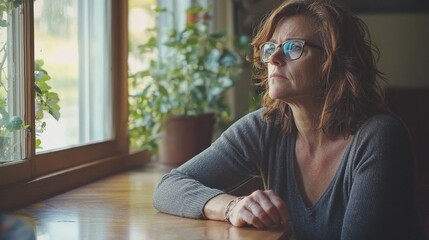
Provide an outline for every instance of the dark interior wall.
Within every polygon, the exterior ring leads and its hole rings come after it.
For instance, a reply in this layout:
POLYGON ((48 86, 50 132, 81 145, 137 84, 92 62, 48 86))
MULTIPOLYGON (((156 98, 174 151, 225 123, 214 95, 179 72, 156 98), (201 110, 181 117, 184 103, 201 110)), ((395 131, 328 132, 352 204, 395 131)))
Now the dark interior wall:
POLYGON ((418 12, 427 11, 429 8, 429 2, 426 0, 358 0, 360 1, 352 0, 341 0, 348 6, 349 6, 352 11, 359 13, 378 13, 382 12, 386 13, 405 12, 418 12))
MULTIPOLYGON (((234 0, 233 4, 235 32, 238 34, 243 34, 252 36, 255 30, 263 18, 275 7, 280 4, 284 0, 234 0)), ((414 13, 429 12, 429 0, 358 0, 360 1, 352 0, 342 0, 342 2, 354 12, 358 14, 379 13, 414 13)))
POLYGON ((392 112, 400 117, 408 128, 411 138, 413 142, 416 160, 416 166, 415 164, 417 185, 416 186, 419 204, 423 215, 427 220, 429 226, 429 88, 388 88, 386 91, 386 98, 392 112))
POLYGON ((263 18, 276 6, 283 1, 277 0, 234 0, 234 5, 233 9, 234 13, 234 27, 236 34, 243 35, 253 36, 254 32, 263 18))

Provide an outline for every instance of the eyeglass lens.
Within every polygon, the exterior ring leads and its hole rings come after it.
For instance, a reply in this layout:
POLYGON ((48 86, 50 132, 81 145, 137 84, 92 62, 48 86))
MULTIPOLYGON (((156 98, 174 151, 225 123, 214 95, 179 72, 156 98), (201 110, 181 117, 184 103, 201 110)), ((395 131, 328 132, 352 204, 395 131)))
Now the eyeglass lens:
MULTIPOLYGON (((279 46, 281 47, 281 48, 284 54, 286 60, 295 60, 299 58, 301 56, 303 49, 304 42, 302 41, 287 41, 279 46)), ((274 43, 270 42, 265 42, 261 47, 261 60, 264 62, 269 62, 269 59, 271 56, 276 50, 278 46, 274 43)))

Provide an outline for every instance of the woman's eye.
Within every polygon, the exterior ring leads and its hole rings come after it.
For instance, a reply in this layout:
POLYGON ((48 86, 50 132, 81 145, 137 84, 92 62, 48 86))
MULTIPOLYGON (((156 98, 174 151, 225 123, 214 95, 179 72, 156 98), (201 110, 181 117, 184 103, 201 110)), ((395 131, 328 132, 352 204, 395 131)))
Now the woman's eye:
POLYGON ((299 44, 292 44, 291 48, 289 49, 292 51, 301 51, 302 50, 302 46, 299 44))
POLYGON ((276 48, 275 46, 271 46, 267 48, 266 52, 270 54, 274 52, 276 48))

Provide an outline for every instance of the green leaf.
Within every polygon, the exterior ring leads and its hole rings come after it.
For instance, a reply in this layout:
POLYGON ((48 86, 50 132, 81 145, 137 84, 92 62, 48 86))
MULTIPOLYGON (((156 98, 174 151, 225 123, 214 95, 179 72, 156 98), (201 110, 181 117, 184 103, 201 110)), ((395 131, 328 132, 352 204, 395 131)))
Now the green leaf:
POLYGON ((8 24, 7 20, 1 19, 0 20, 0 27, 8 27, 9 24, 8 24))
POLYGON ((154 8, 154 11, 157 13, 162 13, 167 12, 167 8, 163 7, 160 7, 158 6, 154 8))
POLYGON ((159 85, 161 86, 158 86, 159 92, 164 96, 168 96, 169 94, 168 90, 163 86, 159 85))
POLYGON ((55 108, 51 108, 49 111, 50 115, 56 119, 58 121, 61 116, 60 112, 56 109, 55 108))
POLYGON ((14 0, 13 2, 13 6, 16 8, 20 6, 21 4, 22 6, 23 1, 21 0, 14 0))
POLYGON ((146 98, 146 96, 149 92, 152 87, 152 86, 151 84, 147 84, 144 88, 142 92, 141 91, 141 96, 144 98, 146 98))
POLYGON ((8 123, 5 124, 6 129, 13 131, 14 130, 19 130, 23 126, 23 122, 21 118, 17 116, 14 116, 9 119, 8 123))
POLYGON ((185 11, 188 13, 199 13, 203 12, 204 9, 199 5, 195 5, 190 7, 185 11))
POLYGON ((37 149, 41 149, 42 148, 41 145, 41 140, 38 138, 36 138, 35 143, 35 148, 37 149))

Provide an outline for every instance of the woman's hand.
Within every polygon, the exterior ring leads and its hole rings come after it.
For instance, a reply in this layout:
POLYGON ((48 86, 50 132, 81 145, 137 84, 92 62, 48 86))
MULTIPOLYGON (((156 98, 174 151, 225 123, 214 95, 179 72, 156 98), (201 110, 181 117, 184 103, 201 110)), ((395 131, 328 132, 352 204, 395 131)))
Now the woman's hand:
POLYGON ((261 229, 278 225, 282 225, 287 226, 289 222, 287 210, 286 206, 284 202, 274 191, 270 190, 265 191, 257 190, 250 195, 246 197, 239 201, 230 211, 229 216, 229 220, 232 225, 240 227, 247 225, 252 225, 256 228, 261 229))

